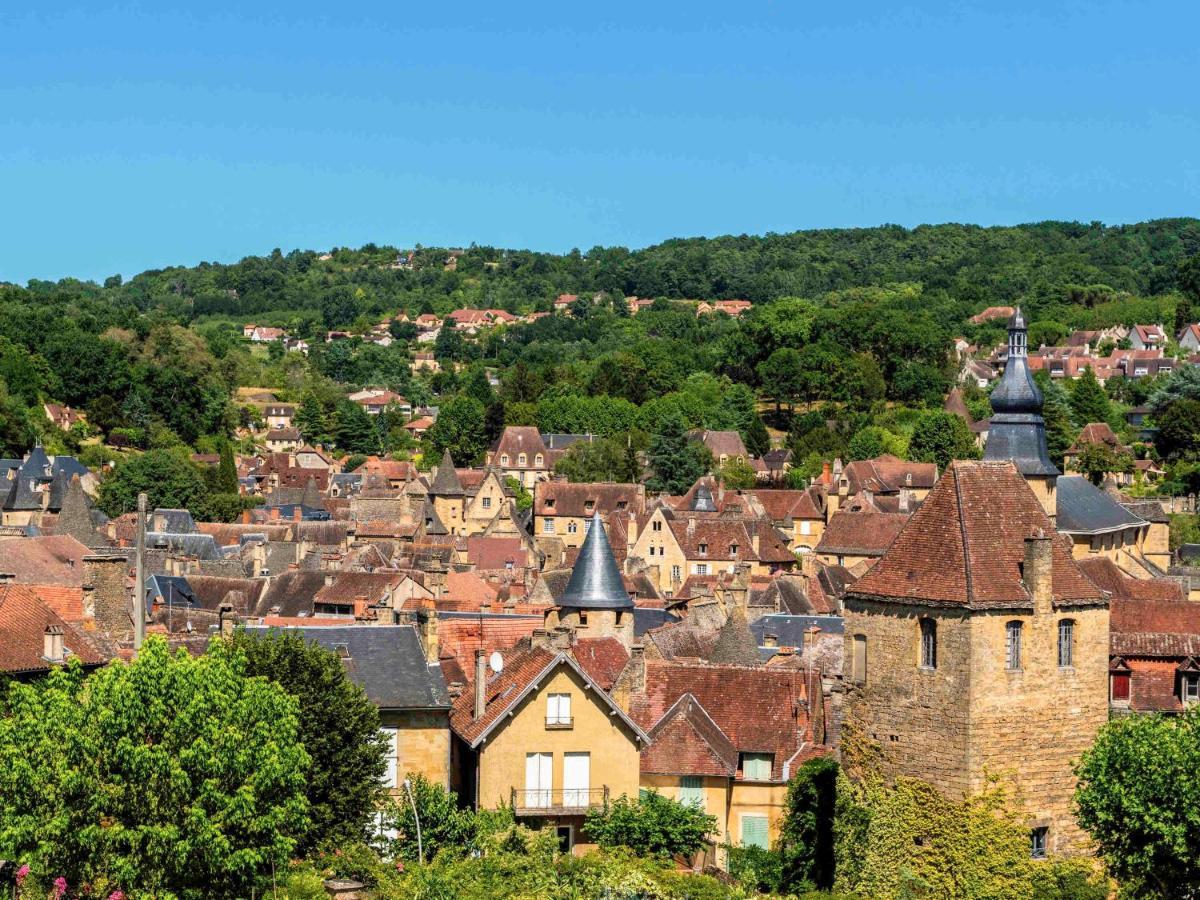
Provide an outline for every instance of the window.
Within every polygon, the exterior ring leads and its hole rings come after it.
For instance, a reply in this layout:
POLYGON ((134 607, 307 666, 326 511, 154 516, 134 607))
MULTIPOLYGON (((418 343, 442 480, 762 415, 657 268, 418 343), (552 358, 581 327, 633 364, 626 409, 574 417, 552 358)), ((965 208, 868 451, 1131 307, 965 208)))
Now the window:
POLYGON ((1018 621, 1010 621, 1006 626, 1006 668, 1011 671, 1021 670, 1021 649, 1022 623, 1018 621))
POLYGON ((502 454, 500 460, 502 465, 507 466, 509 463, 509 455, 505 453, 506 454, 502 454))
POLYGON ((577 533, 578 528, 576 522, 572 520, 568 524, 567 529, 568 533, 573 534, 577 533))
POLYGON ((543 519, 543 533, 548 534, 553 534, 555 531, 554 519, 547 517, 543 519))
POLYGON ((853 637, 852 680, 856 683, 865 683, 867 675, 867 640, 865 635, 859 634, 853 637))
POLYGON ((742 753, 741 758, 742 779, 750 781, 770 781, 774 755, 770 753, 742 753))
POLYGON ((1074 624, 1073 620, 1060 620, 1058 628, 1058 664, 1060 668, 1069 668, 1073 666, 1073 638, 1074 624))
POLYGON ((741 846, 746 847, 755 847, 763 849, 769 849, 768 829, 768 816, 755 814, 743 814, 741 818, 741 846))
POLYGON ((1181 699, 1184 704, 1187 704, 1200 702, 1200 674, 1196 673, 1184 673, 1181 678, 1181 699))
POLYGON ((526 765, 524 799, 524 806, 532 808, 542 808, 550 806, 552 793, 552 753, 526 753, 526 765))
POLYGON ((594 509, 596 503, 592 500, 585 500, 585 511, 590 514, 594 509))
POLYGON ((920 622, 920 665, 924 668, 936 670, 937 662, 936 623, 933 619, 922 618, 920 622))
POLYGON ((811 535, 811 522, 807 520, 800 520, 800 534, 803 536, 811 535))
POLYGON ((523 452, 518 455, 518 467, 525 467, 527 464, 527 455, 523 452))
POLYGON ((547 701, 547 713, 546 724, 548 728, 555 727, 570 727, 572 723, 571 710, 571 695, 566 693, 548 694, 547 701))
POLYGON ((729 548, 729 553, 730 557, 736 557, 738 550, 738 544, 732 543, 729 548))
POLYGON ((580 626, 586 626, 588 622, 588 618, 586 610, 580 610, 578 614, 578 618, 580 626))
POLYGON ((701 810, 705 810, 705 801, 703 787, 703 780, 701 776, 681 776, 678 800, 682 804, 689 804, 701 810))
POLYGON ((380 728, 381 735, 385 741, 387 749, 386 754, 387 766, 384 777, 385 787, 392 788, 398 787, 398 726, 385 726, 380 728))
POLYGON ((490 509, 491 507, 492 498, 487 496, 482 498, 482 509, 490 509))
POLYGON ((679 565, 672 565, 671 570, 671 580, 677 582, 681 580, 681 570, 679 565))
POLYGON ((656 520, 652 523, 651 530, 655 532, 661 532, 662 528, 662 523, 660 520, 656 520))
POLYGON ((1045 859, 1047 854, 1047 843, 1048 827, 1038 827, 1031 830, 1031 857, 1035 859, 1045 859))
POLYGON ((544 459, 543 455, 539 453, 535 457, 535 466, 539 468, 544 467, 544 459))
POLYGON ((707 564, 702 563, 694 564, 694 574, 704 576, 708 575, 709 568, 707 564))
POLYGON ((701 556, 706 556, 708 551, 708 545, 705 543, 700 543, 698 546, 698 554, 701 556))
POLYGON ((1117 671, 1110 673, 1111 700, 1115 702, 1128 702, 1130 698, 1130 673, 1127 671, 1117 671))
POLYGON ((545 506, 549 509, 553 509, 555 505, 555 498, 547 498, 545 501, 545 506))

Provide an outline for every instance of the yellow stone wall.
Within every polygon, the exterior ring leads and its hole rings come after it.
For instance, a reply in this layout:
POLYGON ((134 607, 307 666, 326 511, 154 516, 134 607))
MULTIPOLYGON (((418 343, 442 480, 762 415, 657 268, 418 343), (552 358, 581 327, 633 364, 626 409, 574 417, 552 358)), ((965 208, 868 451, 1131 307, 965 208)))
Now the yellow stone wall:
POLYGON ((464 532, 467 536, 481 534, 503 508, 506 499, 502 486, 496 477, 489 474, 481 484, 477 493, 470 501, 464 519, 464 532), (485 509, 485 500, 490 501, 485 509))
POLYGON ((464 534, 464 499, 460 497, 436 497, 432 500, 434 509, 442 523, 452 535, 459 535, 464 534))
POLYGON ((566 752, 590 752, 590 787, 595 790, 607 785, 613 800, 621 795, 638 796, 640 746, 634 734, 611 710, 607 703, 597 698, 593 689, 585 689, 586 682, 564 663, 531 693, 479 748, 478 805, 484 809, 510 803, 512 789, 525 790, 526 753, 553 753, 552 791, 562 791, 563 757, 566 752), (570 693, 573 728, 567 730, 547 729, 547 696, 552 693, 570 693))
POLYGON ((448 711, 381 711, 381 725, 397 727, 397 781, 401 781, 406 774, 420 774, 433 783, 449 787, 450 743, 450 733, 448 711))

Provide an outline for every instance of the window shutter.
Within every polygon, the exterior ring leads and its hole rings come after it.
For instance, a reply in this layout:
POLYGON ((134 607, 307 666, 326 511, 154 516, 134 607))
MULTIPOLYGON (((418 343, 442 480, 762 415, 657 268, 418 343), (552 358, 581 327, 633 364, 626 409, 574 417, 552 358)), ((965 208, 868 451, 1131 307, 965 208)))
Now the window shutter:
POLYGON ((741 823, 742 837, 742 845, 746 847, 756 847, 769 850, 768 829, 768 821, 765 815, 742 815, 741 823))

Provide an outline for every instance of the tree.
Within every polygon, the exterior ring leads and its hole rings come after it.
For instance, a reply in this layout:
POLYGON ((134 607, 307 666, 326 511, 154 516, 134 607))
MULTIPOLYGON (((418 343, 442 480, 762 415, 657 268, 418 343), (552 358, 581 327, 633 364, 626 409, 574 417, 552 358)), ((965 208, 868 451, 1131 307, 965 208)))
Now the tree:
POLYGON ((800 352, 790 347, 784 347, 775 351, 763 362, 758 365, 758 374, 764 389, 774 400, 778 416, 781 403, 787 403, 790 410, 798 398, 805 390, 805 370, 800 352))
POLYGON ((185 450, 152 450, 143 454, 125 459, 100 483, 97 504, 109 516, 115 517, 137 509, 137 493, 146 492, 148 500, 148 508, 191 508, 201 502, 206 492, 204 480, 197 466, 191 462, 185 450))
POLYGON ((1047 442, 1048 454, 1052 462, 1061 469, 1065 451, 1073 444, 1077 431, 1072 425, 1068 394, 1057 381, 1053 380, 1045 370, 1039 370, 1034 376, 1036 382, 1042 391, 1044 399, 1043 412, 1047 442))
POLYGON ((487 446, 484 424, 485 410, 481 403, 472 397, 459 395, 453 398, 442 407, 436 420, 425 435, 432 457, 439 458, 448 450, 457 465, 471 465, 483 454, 487 446))
POLYGON ((1070 404, 1075 424, 1079 427, 1092 423, 1106 422, 1111 414, 1111 405, 1108 398, 1091 369, 1087 368, 1075 382, 1071 391, 1070 404))
POLYGON ((480 402, 485 408, 494 401, 495 395, 486 370, 482 365, 476 364, 468 373, 462 385, 462 392, 480 402))
POLYGON ((398 834, 391 847, 393 854, 407 861, 417 861, 422 853, 426 861, 433 860, 444 848, 460 852, 474 845, 477 832, 476 815, 470 810, 459 807, 455 793, 431 782, 420 774, 407 776, 412 802, 408 800, 407 793, 391 807, 387 817, 388 823, 398 834), (418 844, 417 836, 418 818, 421 840, 418 844), (414 804, 418 813, 414 818, 413 809, 414 804))
POLYGON ((380 437, 372 417, 358 404, 348 400, 342 400, 337 406, 335 413, 334 437, 338 448, 346 452, 377 453, 380 449, 380 437))
POLYGON ((1190 457, 1200 452, 1200 400, 1182 399, 1171 403, 1157 419, 1158 430, 1155 436, 1155 445, 1158 451, 1163 457, 1174 459, 1190 457))
POLYGON ((304 786, 312 825, 299 843, 299 853, 322 844, 366 841, 374 830, 375 812, 387 796, 382 780, 386 767, 387 746, 380 736, 378 710, 360 687, 349 680, 337 655, 298 635, 281 631, 254 633, 241 630, 234 635, 233 647, 246 658, 246 675, 265 677, 299 700, 299 735, 312 761, 304 786))
POLYGON ((285 869, 308 825, 304 783, 310 759, 299 739, 297 702, 276 685, 246 676, 244 657, 217 639, 205 655, 171 654, 162 638, 151 636, 130 664, 114 663, 85 677, 78 666, 56 669, 41 684, 13 684, 8 693, 9 715, 0 719, 0 855, 27 861, 38 876, 62 875, 72 887, 89 883, 103 897, 111 890, 135 890, 148 896, 245 896, 269 884, 272 871, 285 869))
POLYGON ((1149 404, 1155 415, 1160 415, 1174 402, 1181 399, 1200 400, 1200 366, 1187 365, 1175 369, 1149 398, 1149 404))
POLYGON ((757 475, 753 467, 747 462, 736 459, 732 459, 720 469, 718 475, 727 488, 734 490, 751 490, 757 485, 757 475))
POLYGON ((1085 752, 1077 767, 1079 782, 1075 797, 1080 825, 1090 833, 1111 872, 1121 881, 1124 895, 1165 899, 1192 896, 1200 892, 1200 856, 1195 853, 1193 838, 1200 816, 1200 781, 1193 776, 1200 764, 1200 709, 1192 708, 1179 717, 1133 716, 1112 719, 1101 730, 1093 747, 1085 752))
POLYGON ((941 410, 933 410, 923 414, 915 426, 909 447, 909 457, 915 461, 936 463, 940 470, 945 470, 954 459, 978 459, 980 454, 970 431, 964 420, 958 416, 941 410))
POLYGON ((220 451, 220 460, 217 468, 216 483, 217 492, 235 494, 239 493, 239 482, 232 447, 228 441, 222 441, 220 451))
POLYGON ((566 477, 568 481, 575 483, 588 482, 622 481, 626 464, 623 444, 611 438, 601 438, 593 441, 580 441, 571 446, 559 459, 555 464, 555 473, 566 477))
POLYGON ((857 431, 848 443, 846 454, 849 460, 855 461, 873 459, 887 453, 884 441, 884 430, 878 426, 868 426, 857 431))
POLYGON ((668 417, 661 425, 658 433, 652 438, 649 450, 649 462, 653 475, 646 485, 652 491, 679 494, 686 492, 696 480, 708 472, 712 462, 710 452, 700 442, 689 440, 680 417, 668 417))
POLYGON ((1105 475, 1121 473, 1126 474, 1133 472, 1133 459, 1128 453, 1115 451, 1104 443, 1089 443, 1074 457, 1073 468, 1087 477, 1095 485, 1102 485, 1105 475))
POLYGON ((748 451, 755 456, 761 457, 771 450, 770 436, 760 416, 756 414, 750 418, 749 423, 741 433, 748 451))
POLYGON ((817 757, 804 763, 789 782, 784 816, 778 844, 783 864, 783 889, 795 893, 815 889, 828 890, 833 886, 835 871, 834 819, 837 799, 838 763, 830 757, 817 757))
POLYGON ((667 857, 678 855, 689 856, 701 847, 707 836, 716 829, 716 818, 694 805, 678 802, 651 790, 636 800, 623 796, 601 808, 589 810, 585 824, 586 832, 603 848, 628 847, 639 855, 667 857))
POLYGON ((534 500, 532 493, 527 489, 519 479, 513 476, 506 476, 504 482, 506 489, 511 492, 514 498, 517 510, 524 511, 532 508, 534 500))
POLYGON ((314 442, 321 442, 329 436, 330 430, 324 407, 313 392, 308 391, 303 396, 295 417, 295 424, 307 441, 314 442))

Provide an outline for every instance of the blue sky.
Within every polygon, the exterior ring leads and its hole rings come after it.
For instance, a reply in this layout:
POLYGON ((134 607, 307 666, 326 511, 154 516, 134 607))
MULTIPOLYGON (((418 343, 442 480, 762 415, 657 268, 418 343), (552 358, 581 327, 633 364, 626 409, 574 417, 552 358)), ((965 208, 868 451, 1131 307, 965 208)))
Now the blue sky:
POLYGON ((817 227, 955 221, 999 225, 1051 218, 1122 222, 1200 213, 1200 4, 1193 2, 836 2, 449 4, 291 2, 288 6, 210 0, 187 7, 169 3, 5 4, 0 13, 0 280, 105 275, 283 250, 377 243, 444 245, 476 243, 559 251, 603 245, 643 246, 676 236, 758 233, 817 227))

